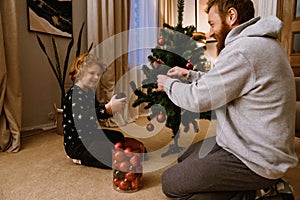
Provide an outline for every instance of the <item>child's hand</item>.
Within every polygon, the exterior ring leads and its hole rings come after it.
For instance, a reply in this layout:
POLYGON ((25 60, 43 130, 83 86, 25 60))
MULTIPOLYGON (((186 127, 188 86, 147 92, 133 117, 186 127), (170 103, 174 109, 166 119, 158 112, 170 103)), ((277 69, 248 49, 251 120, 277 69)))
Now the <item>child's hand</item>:
POLYGON ((109 103, 112 111, 112 114, 118 113, 123 111, 126 103, 127 98, 126 96, 122 98, 117 98, 116 99, 117 95, 114 95, 111 99, 109 103))

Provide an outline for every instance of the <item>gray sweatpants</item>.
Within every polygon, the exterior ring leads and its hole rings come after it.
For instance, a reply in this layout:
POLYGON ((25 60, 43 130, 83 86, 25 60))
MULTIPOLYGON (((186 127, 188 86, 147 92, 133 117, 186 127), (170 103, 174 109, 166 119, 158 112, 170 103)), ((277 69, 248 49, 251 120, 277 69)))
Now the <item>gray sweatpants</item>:
POLYGON ((239 160, 239 159, 216 144, 215 137, 212 137, 196 143, 189 147, 178 160, 178 164, 167 169, 162 175, 162 189, 165 195, 171 199, 190 200, 237 200, 246 199, 253 200, 255 197, 255 191, 259 189, 267 188, 277 183, 280 180, 273 180, 267 179, 258 175, 253 172, 239 160))

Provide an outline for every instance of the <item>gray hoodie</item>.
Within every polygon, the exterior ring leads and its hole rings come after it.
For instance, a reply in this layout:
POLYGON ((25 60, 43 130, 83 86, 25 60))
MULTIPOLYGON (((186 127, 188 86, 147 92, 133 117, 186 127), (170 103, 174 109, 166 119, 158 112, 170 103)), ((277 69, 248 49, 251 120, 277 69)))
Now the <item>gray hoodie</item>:
POLYGON ((294 147, 295 123, 295 85, 294 76, 286 54, 277 39, 282 23, 277 17, 268 17, 266 18, 255 18, 232 29, 225 40, 225 47, 220 54, 214 68, 205 74, 193 71, 189 72, 191 84, 184 84, 175 79, 169 79, 164 83, 165 90, 171 100, 177 105, 187 110, 201 112, 212 110, 216 110, 217 121, 216 140, 219 145, 236 156, 254 172, 266 178, 273 179, 282 177, 288 168, 295 166, 298 161, 294 147))

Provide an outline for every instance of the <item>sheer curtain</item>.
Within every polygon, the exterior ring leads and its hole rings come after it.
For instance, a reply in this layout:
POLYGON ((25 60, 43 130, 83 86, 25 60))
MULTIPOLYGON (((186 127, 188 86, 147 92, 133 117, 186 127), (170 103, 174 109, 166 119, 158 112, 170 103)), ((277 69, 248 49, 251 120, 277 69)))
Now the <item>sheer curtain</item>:
POLYGON ((271 15, 276 16, 277 8, 277 0, 267 0, 269 1, 261 0, 253 0, 256 11, 256 16, 265 17, 269 16, 271 15))
POLYGON ((18 44, 17 17, 16 12, 17 14, 16 1, 14 0, 1 0, 0 3, 0 151, 15 152, 19 151, 21 146, 20 139, 22 104, 21 87, 20 68, 18 56, 18 44))
POLYGON ((159 32, 159 28, 162 28, 163 23, 174 24, 173 10, 174 8, 174 0, 154 0, 150 1, 146 0, 131 0, 130 15, 130 22, 129 43, 129 49, 139 48, 138 50, 129 54, 129 68, 139 66, 143 64, 148 64, 147 56, 151 54, 151 49, 157 45, 157 40, 158 35, 152 35, 155 31, 156 28, 159 32), (144 47, 148 47, 152 44, 151 48, 142 48, 144 47), (133 31, 135 29, 139 29, 139 30, 133 31), (142 28, 144 31, 141 30, 142 28))
POLYGON ((155 47, 156 43, 153 39, 158 36, 151 37, 147 37, 148 33, 151 29, 148 30, 147 28, 154 27, 158 27, 158 0, 150 0, 152 1, 144 0, 131 0, 130 29, 133 31, 129 33, 129 49, 137 49, 136 51, 130 52, 129 57, 129 67, 134 67, 139 66, 143 64, 148 64, 147 56, 151 54, 151 49, 144 48, 149 44, 149 39, 152 40, 150 43, 154 43, 152 47, 155 47), (139 29, 135 31, 134 29, 139 29))
MULTIPOLYGON (((130 28, 129 37, 129 49, 128 60, 130 71, 128 76, 131 81, 135 82, 137 87, 141 86, 142 81, 144 78, 141 68, 143 64, 149 65, 148 58, 147 58, 151 53, 151 48, 155 47, 157 43, 158 17, 158 0, 153 0, 149 1, 145 0, 131 0, 130 28)), ((142 105, 135 108, 131 108, 130 113, 132 118, 135 119, 147 113, 148 111, 143 109, 144 105, 142 105)), ((130 104, 136 99, 135 95, 131 92, 132 96, 130 104)))
MULTIPOLYGON (((128 59, 130 71, 129 79, 134 81, 138 87, 142 85, 142 80, 145 78, 141 69, 142 65, 149 65, 148 56, 151 55, 151 49, 157 45, 157 40, 159 36, 159 29, 162 28, 163 23, 174 24, 174 11, 174 0, 131 0, 130 24, 129 41, 129 59, 128 59)), ((147 114, 148 110, 143 109, 144 105, 142 104, 141 106, 136 108, 132 108, 130 113, 132 118, 138 118, 139 116, 147 114)), ((134 100, 135 98, 131 98, 134 100)))

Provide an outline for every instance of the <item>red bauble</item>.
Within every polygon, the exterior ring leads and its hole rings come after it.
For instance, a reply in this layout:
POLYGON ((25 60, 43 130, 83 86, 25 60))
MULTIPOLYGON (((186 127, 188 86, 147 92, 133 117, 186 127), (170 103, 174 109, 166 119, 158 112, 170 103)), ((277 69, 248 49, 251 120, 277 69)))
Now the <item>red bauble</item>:
POLYGON ((133 181, 134 180, 136 176, 135 173, 131 172, 129 172, 125 174, 125 178, 129 181, 133 181))
POLYGON ((113 179, 113 184, 118 187, 120 182, 120 180, 116 178, 113 179))
POLYGON ((135 155, 131 157, 129 163, 130 161, 130 163, 133 167, 137 167, 135 166, 139 165, 140 161, 140 157, 137 155, 135 155))
POLYGON ((121 142, 117 142, 116 144, 115 142, 114 148, 117 149, 122 149, 123 147, 123 143, 121 142))
POLYGON ((142 187, 142 184, 141 177, 136 177, 131 183, 131 184, 132 189, 137 189, 142 187))
POLYGON ((190 62, 189 61, 186 65, 186 68, 189 69, 193 69, 193 64, 190 62))
POLYGON ((161 113, 157 115, 156 118, 159 123, 164 123, 166 119, 166 116, 162 113, 161 113))
POLYGON ((158 44, 161 46, 165 45, 165 41, 166 42, 164 38, 162 37, 160 37, 158 41, 158 44))
POLYGON ((154 125, 152 123, 148 123, 150 124, 147 124, 146 129, 150 132, 154 130, 154 125))
POLYGON ((123 172, 128 172, 129 170, 130 165, 129 162, 125 161, 121 162, 119 166, 119 170, 123 172))
POLYGON ((142 173, 143 171, 143 166, 141 165, 137 165, 139 166, 135 167, 135 172, 138 173, 142 173))
POLYGON ((131 157, 133 153, 132 154, 132 149, 130 147, 126 147, 124 150, 124 152, 127 157, 131 157))
POLYGON ((159 66, 160 65, 158 61, 154 61, 153 64, 153 68, 157 69, 159 66))
POLYGON ((124 190, 128 190, 130 185, 131 184, 127 181, 123 180, 121 181, 120 181, 119 185, 119 189, 124 190))
POLYGON ((122 161, 125 157, 124 153, 121 151, 115 151, 113 157, 113 159, 117 161, 118 162, 122 161))
POLYGON ((117 160, 113 160, 113 168, 118 169, 120 164, 117 160))

